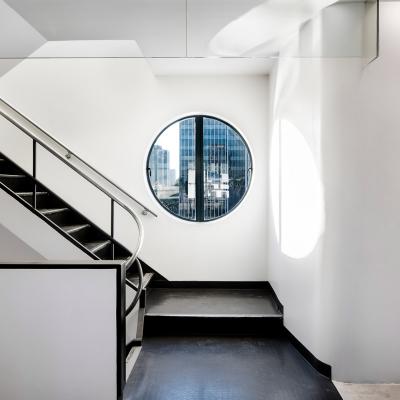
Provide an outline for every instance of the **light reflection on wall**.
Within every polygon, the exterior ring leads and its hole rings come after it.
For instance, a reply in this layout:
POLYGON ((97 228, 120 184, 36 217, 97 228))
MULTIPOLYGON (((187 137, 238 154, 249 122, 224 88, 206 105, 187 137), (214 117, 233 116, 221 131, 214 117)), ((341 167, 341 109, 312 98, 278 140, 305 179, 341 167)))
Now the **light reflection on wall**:
POLYGON ((275 125, 271 146, 271 183, 272 207, 276 233, 281 251, 286 255, 292 258, 304 258, 312 252, 318 241, 324 226, 324 212, 323 191, 319 172, 312 152, 302 133, 290 122, 286 120, 279 120, 275 125))

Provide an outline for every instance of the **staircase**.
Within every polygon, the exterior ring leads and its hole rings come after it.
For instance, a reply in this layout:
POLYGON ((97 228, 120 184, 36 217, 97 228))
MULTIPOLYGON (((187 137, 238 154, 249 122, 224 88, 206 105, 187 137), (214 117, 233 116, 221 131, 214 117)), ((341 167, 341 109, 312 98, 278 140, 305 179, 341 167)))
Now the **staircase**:
MULTIPOLYGON (((142 345, 144 336, 187 335, 251 335, 262 336, 278 334, 283 328, 283 318, 282 309, 271 288, 267 283, 176 283, 169 282, 157 274, 148 266, 143 263, 143 277, 140 272, 129 269, 126 276, 126 285, 136 292, 137 298, 127 306, 126 316, 135 308, 136 300, 139 302, 137 332, 127 346, 126 353, 130 354, 131 350, 142 345)), ((124 262, 132 256, 131 252, 103 230, 3 154, 0 152, 0 188, 19 202, 94 260, 117 260, 124 262)))
MULTIPOLYGON (((132 256, 131 252, 78 211, 64 201, 54 193, 0 152, 0 188, 6 192, 53 228, 60 234, 89 256, 94 260, 113 260, 125 262, 132 256)), ((146 264, 142 272, 128 269, 126 284, 138 294, 138 299, 134 299, 127 308, 127 315, 133 310, 140 296, 144 297, 144 292, 154 275, 154 271, 146 264)), ((141 336, 130 345, 141 345, 141 336)))
POLYGON ((56 230, 88 255, 95 260, 125 260, 131 256, 131 253, 114 239, 47 188, 19 167, 4 155, 0 153, 0 187, 56 230))
MULTIPOLYGON (((207 338, 225 338, 229 341, 252 340, 271 338, 276 341, 291 342, 312 365, 326 376, 330 376, 330 367, 318 361, 283 326, 283 308, 268 282, 169 282, 137 258, 144 237, 141 222, 133 208, 121 199, 121 194, 142 207, 142 214, 155 214, 52 137, 0 99, 0 114, 32 139, 33 159, 32 175, 22 168, 0 151, 0 188, 51 227, 95 262, 103 260, 116 261, 122 273, 117 280, 116 297, 122 300, 117 311, 119 323, 116 336, 121 345, 117 347, 117 359, 121 358, 123 366, 117 366, 117 399, 121 400, 125 382, 133 368, 144 340, 162 350, 163 343, 167 343, 174 337, 178 337, 177 342, 184 341, 195 343, 198 337, 201 344, 206 345, 207 338), (36 143, 48 151, 111 199, 111 228, 109 234, 51 190, 36 178, 36 143), (125 209, 136 222, 139 232, 136 250, 131 252, 114 238, 114 203, 125 209), (136 332, 129 332, 129 340, 126 340, 129 317, 137 315, 136 332), (71 157, 100 178, 105 186, 70 161, 71 157), (15 114, 12 118, 7 111, 15 114)), ((131 389, 135 399, 138 375, 133 372, 131 380, 132 384, 125 393, 129 398, 131 389)))
MULTIPOLYGON (((172 335, 190 336, 199 335, 250 336, 279 336, 283 330, 283 316, 280 304, 268 283, 215 283, 207 282, 199 283, 169 282, 143 263, 143 275, 140 268, 136 271, 129 269, 126 275, 126 285, 137 294, 127 303, 125 315, 129 316, 138 302, 137 314, 138 318, 136 331, 126 347, 127 363, 131 364, 127 369, 128 375, 132 368, 144 337, 164 337, 172 335)), ((112 234, 108 234, 3 154, 0 152, 0 188, 6 192, 94 260, 116 260, 124 262, 132 256, 131 252, 115 240, 112 234)))

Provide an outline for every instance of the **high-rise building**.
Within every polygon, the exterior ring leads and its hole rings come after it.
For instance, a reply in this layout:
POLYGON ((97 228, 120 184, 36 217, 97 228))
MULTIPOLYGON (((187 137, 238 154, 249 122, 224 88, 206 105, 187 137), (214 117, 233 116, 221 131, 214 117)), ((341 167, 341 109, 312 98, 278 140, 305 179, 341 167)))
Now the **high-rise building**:
POLYGON ((195 118, 188 118, 183 120, 179 124, 179 144, 180 160, 179 183, 180 188, 179 199, 179 216, 189 219, 196 219, 196 213, 195 166, 196 162, 195 141, 195 118))
POLYGON ((154 145, 151 153, 150 154, 148 165, 149 169, 149 176, 152 188, 159 199, 162 201, 163 205, 173 213, 179 215, 179 186, 176 181, 176 169, 171 169, 170 162, 170 151, 159 145, 154 145))
POLYGON ((234 207, 240 201, 247 189, 249 176, 248 171, 251 166, 251 162, 248 151, 243 141, 236 131, 223 122, 212 118, 203 118, 203 148, 204 170, 204 220, 216 218, 225 214, 234 207))
MULTIPOLYGON (((204 220, 214 219, 225 214, 239 202, 247 189, 251 164, 249 153, 243 141, 234 129, 221 121, 204 117, 203 122, 203 170, 204 192, 204 220)), ((180 122, 180 196, 179 215, 185 218, 195 218, 196 206, 196 186, 195 178, 196 174, 195 125, 195 118, 189 118, 180 122)))
POLYGON ((170 156, 169 151, 164 149, 159 145, 155 145, 150 155, 149 161, 150 175, 150 181, 154 189, 157 193, 170 185, 170 156))

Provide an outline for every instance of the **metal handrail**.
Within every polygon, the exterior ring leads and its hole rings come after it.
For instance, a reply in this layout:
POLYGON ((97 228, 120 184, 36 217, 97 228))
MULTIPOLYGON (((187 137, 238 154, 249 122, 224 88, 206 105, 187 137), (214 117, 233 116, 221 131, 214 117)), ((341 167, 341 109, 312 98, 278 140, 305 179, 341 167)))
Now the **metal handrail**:
MULTIPOLYGON (((142 222, 133 208, 126 204, 111 192, 102 186, 91 177, 68 161, 48 144, 30 132, 23 126, 9 115, 4 112, 0 108, 0 114, 11 123, 27 135, 33 139, 34 146, 38 143, 57 158, 111 199, 118 204, 130 214, 134 220, 138 228, 139 233, 136 248, 128 259, 124 261, 123 265, 126 272, 136 261, 139 277, 139 284, 133 301, 129 306, 126 315, 131 312, 139 299, 143 284, 143 273, 141 265, 137 257, 143 243, 144 233, 142 222)), ((157 215, 122 189, 83 160, 70 150, 63 144, 57 140, 23 115, 16 109, 0 98, 0 102, 2 102, 26 121, 48 137, 67 152, 66 157, 69 161, 72 155, 116 188, 133 200, 138 204, 143 207, 144 211, 148 212, 157 217, 157 215)))
MULTIPOLYGON (((109 178, 100 172, 95 168, 89 164, 71 150, 63 143, 44 130, 44 129, 25 116, 15 108, 5 101, 4 99, 0 98, 0 102, 4 103, 5 105, 20 116, 26 121, 48 137, 58 145, 64 149, 66 153, 65 157, 69 160, 73 156, 92 170, 99 176, 117 189, 122 193, 128 197, 141 207, 145 216, 148 212, 155 217, 158 217, 158 215, 130 194, 123 189, 109 178)), ((20 129, 26 134, 39 143, 49 151, 56 155, 52 149, 44 143, 44 142, 28 131, 17 122, 13 120, 6 114, 0 109, 0 115, 1 115, 20 129)), ((97 188, 103 192, 103 193, 108 194, 100 187, 97 188)), ((62 159, 67 165, 71 166, 71 164, 62 159)))
POLYGON ((140 262, 138 258, 136 258, 135 263, 136 261, 138 271, 139 273, 139 279, 138 286, 134 285, 129 279, 126 279, 126 284, 131 288, 136 291, 134 298, 126 309, 125 314, 127 316, 132 312, 136 305, 139 299, 143 289, 143 270, 140 262))

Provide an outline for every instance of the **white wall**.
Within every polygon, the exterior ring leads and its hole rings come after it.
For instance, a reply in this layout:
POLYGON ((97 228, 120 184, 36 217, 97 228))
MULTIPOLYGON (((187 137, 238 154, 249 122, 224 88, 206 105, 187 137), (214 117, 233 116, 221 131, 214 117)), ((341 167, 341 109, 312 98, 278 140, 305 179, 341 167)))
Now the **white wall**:
POLYGON ((2 262, 13 261, 17 260, 24 261, 40 261, 44 259, 39 253, 30 247, 18 237, 11 232, 2 225, 0 225, 0 258, 2 262))
POLYGON ((285 308, 285 326, 321 360, 333 366, 333 379, 354 382, 400 382, 400 345, 398 339, 400 328, 400 315, 397 310, 400 299, 398 284, 400 277, 398 243, 400 235, 400 205, 399 128, 400 81, 398 75, 400 64, 399 28, 400 2, 382 2, 381 7, 381 54, 379 59, 364 68, 362 59, 287 60, 276 70, 274 97, 274 119, 289 119, 302 132, 310 147, 323 184, 325 218, 322 235, 309 255, 300 259, 292 259, 283 254, 272 223, 270 227, 269 278, 285 308), (293 78, 282 87, 280 78, 285 75, 293 78))
POLYGON ((7 241, 2 244, 6 249, 0 255, 0 261, 23 261, 27 259, 25 252, 31 253, 34 251, 37 255, 32 254, 31 261, 50 260, 87 260, 91 259, 89 256, 70 242, 46 223, 0 188, 0 203, 1 207, 0 218, 0 225, 21 241, 21 244, 15 244, 12 236, 8 235, 4 237, 7 241), (14 246, 22 247, 25 243, 26 249, 20 255, 13 250, 14 246))
MULTIPOLYGON (((55 60, 26 60, 0 79, 0 96, 69 146, 74 151, 158 213, 158 219, 148 216, 143 218, 146 236, 141 258, 170 280, 266 280, 267 243, 267 181, 265 181, 268 120, 268 76, 154 77, 144 60, 59 59, 55 60), (254 160, 254 175, 248 194, 239 207, 227 217, 211 223, 193 223, 182 221, 168 214, 155 200, 148 187, 145 175, 145 161, 151 145, 156 136, 170 121, 192 113, 205 113, 221 117, 236 126, 248 141, 254 160)), ((128 227, 116 226, 116 233, 126 245, 131 245, 130 232, 134 235, 133 224, 128 227)), ((81 198, 70 193, 71 201, 89 204, 89 198, 81 198)))
POLYGON ((0 332, 0 371, 0 398, 10 400, 67 400, 71 399, 80 400, 88 399, 113 400, 117 398, 117 350, 116 313, 118 302, 116 295, 116 286, 117 272, 115 267, 110 269, 105 262, 87 268, 83 262, 78 270, 72 265, 64 267, 42 264, 37 270, 32 264, 18 268, 9 265, 0 267, 0 312, 3 322, 0 332))
MULTIPOLYGON (((288 121, 299 129, 309 147, 319 173, 321 173, 320 152, 319 106, 320 102, 319 88, 320 82, 318 74, 319 70, 319 60, 287 59, 283 57, 279 62, 276 70, 272 77, 274 86, 271 106, 274 117, 270 132, 270 148, 269 157, 271 161, 268 178, 271 183, 269 207, 270 211, 269 219, 268 278, 284 307, 284 324, 306 347, 315 353, 317 337, 317 317, 319 298, 319 273, 322 247, 320 239, 313 243, 315 247, 306 257, 294 258, 283 253, 282 248, 287 235, 292 235, 282 227, 282 220, 287 217, 281 208, 284 202, 282 184, 286 184, 296 186, 296 182, 282 182, 283 174, 281 170, 282 166, 279 159, 282 154, 280 132, 280 121, 288 121)), ((308 231, 307 221, 300 229, 296 226, 300 221, 294 221, 290 229, 295 228, 299 235, 295 239, 300 243, 308 231)), ((304 188, 300 187, 290 196, 296 200, 298 196, 302 196, 304 188)), ((295 176, 299 166, 293 158, 291 168, 295 176)), ((307 212, 306 205, 304 209, 295 209, 294 213, 302 214, 307 212)))

